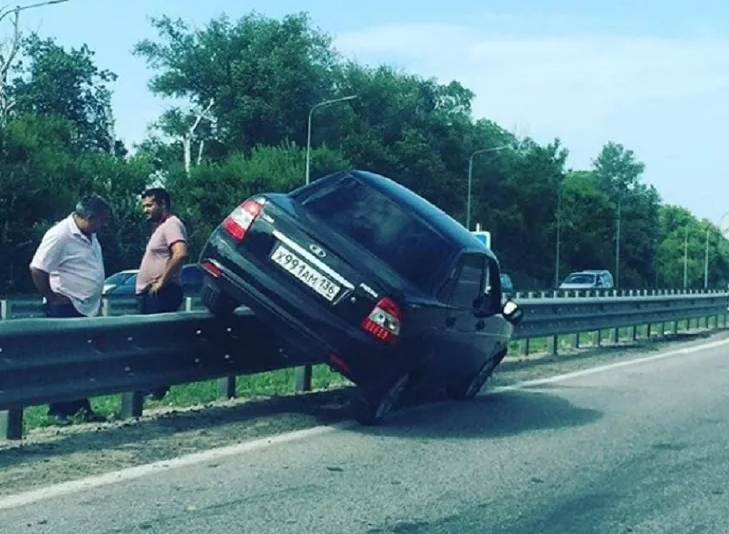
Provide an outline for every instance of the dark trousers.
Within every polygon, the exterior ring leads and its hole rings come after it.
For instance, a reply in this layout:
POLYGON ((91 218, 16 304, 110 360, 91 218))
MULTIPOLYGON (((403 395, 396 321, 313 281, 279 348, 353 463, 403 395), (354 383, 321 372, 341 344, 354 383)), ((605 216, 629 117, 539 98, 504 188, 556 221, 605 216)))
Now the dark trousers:
MULTIPOLYGON (((81 410, 85 410, 91 413, 91 407, 88 399, 81 399, 73 401, 53 403, 49 404, 48 416, 74 416, 81 410)), ((45 313, 48 318, 75 318, 86 317, 78 312, 71 303, 59 305, 55 304, 46 304, 45 313)))
MULTIPOLYGON (((138 295, 139 314, 151 314, 166 313, 178 311, 182 303, 184 297, 182 289, 179 285, 171 283, 163 287, 155 294, 145 291, 138 295)), ((163 387, 153 390, 144 393, 153 397, 153 398, 160 399, 166 395, 169 387, 163 387)))
POLYGON ((163 287, 155 294, 145 291, 138 295, 139 312, 142 314, 152 314, 172 312, 177 311, 180 307, 184 298, 182 289, 179 285, 170 283, 163 287))

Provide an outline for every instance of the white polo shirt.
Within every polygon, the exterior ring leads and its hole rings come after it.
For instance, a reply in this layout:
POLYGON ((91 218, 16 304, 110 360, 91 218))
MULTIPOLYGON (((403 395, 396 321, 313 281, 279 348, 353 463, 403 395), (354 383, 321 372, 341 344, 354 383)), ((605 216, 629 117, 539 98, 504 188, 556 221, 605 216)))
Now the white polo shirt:
POLYGON ((86 316, 97 316, 100 310, 105 273, 101 248, 95 234, 90 238, 81 232, 75 222, 71 215, 56 224, 46 232, 29 266, 48 272, 51 289, 56 293, 68 297, 78 312, 86 316))

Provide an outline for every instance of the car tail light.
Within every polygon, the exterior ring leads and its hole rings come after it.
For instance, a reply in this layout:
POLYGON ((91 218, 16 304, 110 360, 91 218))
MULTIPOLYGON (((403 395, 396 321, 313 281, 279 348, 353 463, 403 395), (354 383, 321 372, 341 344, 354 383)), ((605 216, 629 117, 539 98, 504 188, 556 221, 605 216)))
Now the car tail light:
POLYGON ((366 319, 360 324, 365 331, 382 340, 388 343, 395 343, 399 337, 402 317, 400 307, 389 298, 385 297, 379 300, 366 319))
POLYGON ((209 260, 207 259, 201 262, 201 266, 203 269, 217 279, 221 274, 221 270, 219 265, 213 260, 209 260))
POLYGON ((265 203, 264 199, 249 199, 244 202, 233 210, 227 218, 223 221, 222 225, 226 232, 238 242, 243 240, 248 230, 260 213, 265 203))

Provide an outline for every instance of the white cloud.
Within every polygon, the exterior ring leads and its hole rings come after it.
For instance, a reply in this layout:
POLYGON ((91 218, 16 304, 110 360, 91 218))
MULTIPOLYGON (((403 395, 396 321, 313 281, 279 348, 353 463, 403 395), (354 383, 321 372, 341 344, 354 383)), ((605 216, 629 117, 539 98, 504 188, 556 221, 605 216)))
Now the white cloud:
POLYGON ((574 126, 610 112, 613 107, 646 99, 665 99, 699 95, 729 88, 729 41, 712 40, 684 41, 649 37, 584 35, 538 38, 491 38, 482 36, 472 28, 451 25, 423 24, 424 25, 380 26, 340 35, 334 45, 344 53, 364 60, 393 61, 427 75, 458 79, 477 93, 480 107, 483 111, 504 107, 532 122, 553 124, 555 120, 574 126))
MULTIPOLYGON (((711 172, 713 163, 723 164, 723 150, 715 139, 723 138, 729 115, 729 40, 704 33, 696 38, 663 38, 648 36, 601 34, 567 34, 521 37, 482 32, 470 26, 434 24, 379 25, 339 35, 334 44, 344 54, 364 62, 394 64, 424 76, 434 76, 443 81, 456 79, 475 92, 474 113, 476 117, 487 117, 510 129, 515 125, 543 143, 558 136, 571 151, 570 164, 577 166, 587 165, 607 140, 614 140, 632 148, 647 165, 646 178, 657 185, 667 201, 684 204, 694 211, 708 213, 704 202, 698 197, 696 180, 707 180, 698 189, 718 188, 729 194, 729 179, 711 172), (669 165, 665 158, 667 152, 673 156, 669 165), (709 147, 702 139, 713 138, 709 147)), ((711 213, 725 208, 713 207, 711 213)))

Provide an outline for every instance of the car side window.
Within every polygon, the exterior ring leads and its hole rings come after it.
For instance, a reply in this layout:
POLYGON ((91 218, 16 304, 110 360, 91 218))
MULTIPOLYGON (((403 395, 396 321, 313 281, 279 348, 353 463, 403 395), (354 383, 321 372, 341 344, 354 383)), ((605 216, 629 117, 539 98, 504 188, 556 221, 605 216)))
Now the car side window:
POLYGON ((460 263, 460 268, 455 279, 447 284, 452 288, 448 302, 456 307, 463 308, 472 309, 477 299, 483 295, 485 288, 485 256, 478 254, 467 254, 462 259, 460 263))

